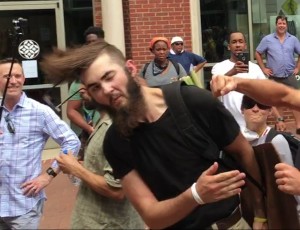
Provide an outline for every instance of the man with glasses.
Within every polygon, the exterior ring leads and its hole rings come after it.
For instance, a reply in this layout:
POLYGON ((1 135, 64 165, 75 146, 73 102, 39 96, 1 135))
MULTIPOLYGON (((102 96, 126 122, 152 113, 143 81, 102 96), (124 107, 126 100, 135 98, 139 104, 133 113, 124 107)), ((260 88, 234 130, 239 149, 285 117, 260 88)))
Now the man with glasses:
POLYGON ((61 120, 51 108, 34 100, 27 97, 23 90, 25 79, 21 65, 18 61, 7 58, 0 61, 0 91, 3 96, 4 104, 3 103, 0 125, 0 229, 37 229, 41 218, 44 202, 46 198, 44 189, 60 171, 55 161, 52 165, 46 172, 42 173, 42 152, 49 137, 53 138, 61 147, 61 150, 67 150, 77 155, 80 145, 80 143, 76 135, 65 122, 61 120), (9 74, 12 63, 11 75, 9 74), (5 89, 7 89, 4 95, 5 89))
MULTIPOLYGON (((266 138, 268 134, 271 129, 271 127, 267 125, 268 116, 270 116, 272 112, 272 107, 267 105, 260 104, 248 96, 244 95, 242 99, 241 109, 245 119, 246 127, 242 131, 247 140, 254 146, 265 143, 267 138, 266 138)), ((282 135, 276 135, 271 141, 278 153, 282 161, 287 163, 293 165, 292 157, 288 142, 286 140, 282 135)))
POLYGON ((202 68, 203 68, 206 62, 205 58, 202 57, 194 53, 185 50, 184 47, 184 42, 182 38, 183 37, 176 36, 172 38, 171 43, 171 48, 169 53, 168 58, 173 60, 181 64, 184 68, 186 72, 186 73, 190 73, 191 69, 197 72, 202 68))
MULTIPOLYGON (((269 168, 274 168, 275 164, 281 162, 293 166, 292 153, 291 153, 288 141, 286 140, 284 136, 278 133, 276 136, 272 135, 273 131, 271 127, 267 125, 267 118, 271 115, 273 107, 259 103, 245 94, 242 99, 241 109, 245 119, 246 127, 242 131, 247 140, 249 141, 252 146, 257 146, 263 144, 267 142, 271 142, 274 147, 276 151, 267 151, 267 162, 260 158, 260 164, 264 169, 261 171, 264 172, 265 180, 266 181, 274 180, 273 171, 269 168), (270 162, 271 157, 273 159, 270 162)), ((282 214, 276 219, 281 220, 283 225, 292 224, 289 228, 292 226, 298 228, 297 224, 299 218, 300 221, 300 196, 295 196, 297 203, 297 209, 294 204, 286 200, 285 205, 275 204, 272 201, 272 205, 275 209, 277 208, 281 208, 281 211, 285 211, 289 213, 288 218, 282 214), (284 222, 288 220, 288 224, 284 222)), ((275 186, 277 184, 272 185, 272 183, 265 183, 266 189, 272 191, 272 195, 276 198, 280 200, 281 193, 277 190, 275 186)), ((266 199, 267 204, 270 199, 266 199)), ((269 229, 273 227, 269 225, 269 229)), ((267 196, 270 196, 270 191, 267 196)), ((244 202, 249 202, 249 199, 244 202)), ((270 209, 269 212, 273 212, 270 209)))

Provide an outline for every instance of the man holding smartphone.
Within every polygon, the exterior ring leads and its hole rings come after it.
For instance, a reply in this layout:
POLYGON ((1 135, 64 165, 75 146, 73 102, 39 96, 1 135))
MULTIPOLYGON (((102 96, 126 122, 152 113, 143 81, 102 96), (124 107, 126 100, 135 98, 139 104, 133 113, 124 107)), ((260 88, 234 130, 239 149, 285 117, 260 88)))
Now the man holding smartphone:
MULTIPOLYGON (((297 81, 295 77, 299 72, 300 68, 300 45, 299 41, 296 37, 292 35, 287 32, 287 16, 281 15, 276 17, 276 30, 275 32, 264 37, 261 41, 256 50, 255 56, 258 64, 266 76, 270 79, 296 89, 299 89, 297 81), (294 54, 298 54, 298 59, 297 64, 294 59, 294 54), (264 64, 263 59, 263 54, 267 55, 266 56, 266 65, 264 64)), ((300 111, 293 110, 294 115, 296 124, 296 133, 300 135, 300 111)), ((282 115, 284 111, 280 111, 282 115)))
MULTIPOLYGON (((238 76, 242 78, 255 79, 266 79, 264 74, 258 65, 250 61, 249 60, 249 53, 245 52, 247 50, 247 46, 245 37, 243 33, 236 31, 230 33, 228 37, 228 49, 231 53, 230 58, 214 65, 211 72, 214 76, 220 74, 230 76, 238 76)), ((221 97, 221 100, 225 106, 232 114, 240 126, 240 127, 243 132, 245 125, 245 121, 243 116, 241 112, 241 105, 243 94, 233 91, 228 94, 221 97)), ((278 130, 285 130, 285 124, 281 121, 277 125, 278 130)), ((280 116, 276 108, 273 106, 273 112, 278 119, 280 116)))

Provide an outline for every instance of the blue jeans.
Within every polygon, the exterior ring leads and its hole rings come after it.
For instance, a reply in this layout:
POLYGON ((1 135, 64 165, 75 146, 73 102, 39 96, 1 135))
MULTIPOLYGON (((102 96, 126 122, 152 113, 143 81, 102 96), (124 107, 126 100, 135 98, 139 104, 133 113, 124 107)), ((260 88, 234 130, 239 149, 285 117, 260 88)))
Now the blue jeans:
POLYGON ((42 199, 38 201, 38 202, 29 212, 23 215, 14 217, 0 217, 0 230, 5 229, 38 229, 40 223, 40 219, 42 215, 43 211, 44 203, 44 199, 42 199))

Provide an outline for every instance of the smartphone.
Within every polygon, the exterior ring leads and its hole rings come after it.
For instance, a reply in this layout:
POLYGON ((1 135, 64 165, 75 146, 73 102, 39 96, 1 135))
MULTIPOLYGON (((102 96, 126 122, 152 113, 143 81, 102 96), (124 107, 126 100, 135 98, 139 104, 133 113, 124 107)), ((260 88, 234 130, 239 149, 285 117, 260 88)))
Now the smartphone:
POLYGON ((247 52, 241 52, 243 53, 238 53, 237 56, 238 60, 243 62, 243 63, 248 65, 249 59, 249 53, 247 52))

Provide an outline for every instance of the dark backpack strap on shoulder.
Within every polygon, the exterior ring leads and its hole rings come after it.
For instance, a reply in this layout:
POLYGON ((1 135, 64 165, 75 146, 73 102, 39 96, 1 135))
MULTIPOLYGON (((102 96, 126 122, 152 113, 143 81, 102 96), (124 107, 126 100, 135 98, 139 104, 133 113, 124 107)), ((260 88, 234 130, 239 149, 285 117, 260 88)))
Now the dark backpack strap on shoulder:
POLYGON ((184 130, 186 130, 193 125, 189 114, 185 104, 181 95, 181 91, 180 86, 185 83, 181 81, 177 81, 170 84, 164 85, 161 87, 164 95, 164 98, 174 120, 179 131, 182 132, 182 136, 185 137, 184 132, 184 130))
POLYGON ((142 77, 145 78, 145 74, 148 67, 150 63, 150 62, 146 63, 145 63, 142 73, 142 77))
POLYGON ((274 137, 279 134, 274 128, 271 128, 268 133, 266 137, 265 143, 266 141, 266 143, 271 142, 274 137))
POLYGON ((180 75, 180 69, 179 64, 175 61, 171 59, 168 60, 171 61, 171 62, 175 68, 178 76, 180 75))

